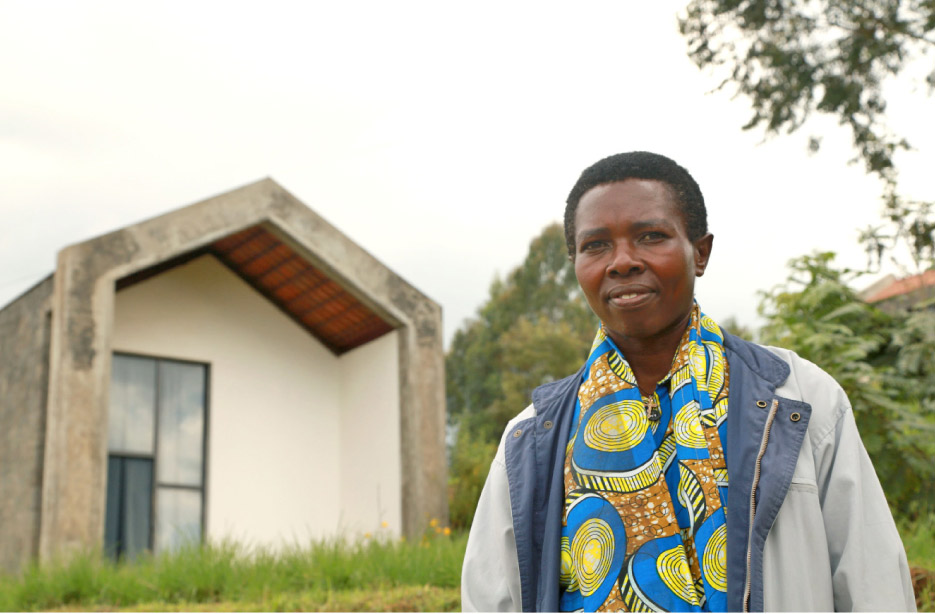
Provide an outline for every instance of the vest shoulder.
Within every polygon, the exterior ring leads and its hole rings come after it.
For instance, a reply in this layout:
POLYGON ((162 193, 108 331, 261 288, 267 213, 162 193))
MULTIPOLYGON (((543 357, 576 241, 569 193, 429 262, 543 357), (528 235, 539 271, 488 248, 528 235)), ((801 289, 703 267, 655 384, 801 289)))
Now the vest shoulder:
POLYGON ((584 367, 582 366, 576 373, 538 387, 532 392, 532 402, 535 407, 535 415, 542 415, 556 411, 570 398, 576 398, 577 390, 580 383, 584 367))
POLYGON ((780 358, 789 365, 790 371, 786 381, 775 391, 778 396, 806 403, 812 408, 808 431, 813 439, 821 439, 835 427, 845 413, 851 410, 850 403, 844 390, 833 377, 816 364, 800 356, 792 350, 769 346, 762 346, 767 350, 780 358))
MULTIPOLYGON (((850 404, 843 389, 833 377, 813 362, 800 356, 792 350, 773 346, 765 346, 734 338, 727 346, 734 350, 734 355, 743 358, 741 368, 749 368, 759 373, 764 370, 773 374, 777 386, 774 394, 780 397, 808 404, 812 410, 808 428, 811 438, 821 437, 835 427, 845 412, 850 411, 850 404), (782 363, 781 370, 777 370, 770 362, 782 363)), ((731 362, 732 376, 735 363, 731 362)))
MULTIPOLYGON (((833 377, 816 364, 800 356, 795 352, 789 349, 771 346, 761 346, 784 361, 789 367, 790 371, 789 376, 777 392, 783 396, 789 396, 796 392, 803 397, 824 390, 831 392, 841 391, 841 387, 833 377), (784 390, 788 394, 783 394, 784 390)), ((799 400, 808 400, 799 396, 794 396, 799 400)))

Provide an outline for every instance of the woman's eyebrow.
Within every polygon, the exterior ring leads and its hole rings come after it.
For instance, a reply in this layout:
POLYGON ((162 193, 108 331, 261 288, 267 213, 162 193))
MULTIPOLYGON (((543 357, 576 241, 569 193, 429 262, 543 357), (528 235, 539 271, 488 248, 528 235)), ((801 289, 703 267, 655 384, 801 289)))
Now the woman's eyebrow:
POLYGON ((653 227, 663 227, 670 228, 674 225, 668 218, 658 218, 654 219, 643 220, 633 223, 632 228, 638 231, 653 227))
POLYGON ((609 232, 609 228, 605 227, 599 227, 595 228, 587 229, 579 231, 576 235, 576 238, 579 242, 593 237, 607 234, 609 232))

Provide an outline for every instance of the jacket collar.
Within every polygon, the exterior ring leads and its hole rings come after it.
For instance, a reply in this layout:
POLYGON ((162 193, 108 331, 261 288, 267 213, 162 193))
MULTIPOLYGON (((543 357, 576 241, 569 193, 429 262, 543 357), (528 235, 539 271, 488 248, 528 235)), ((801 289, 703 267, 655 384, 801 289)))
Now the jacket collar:
POLYGON ((545 384, 534 389, 532 395, 533 404, 536 409, 536 416, 545 416, 562 409, 563 405, 563 401, 573 387, 575 397, 579 386, 584 369, 583 365, 575 374, 556 381, 545 384))
POLYGON ((780 387, 786 380, 791 372, 789 365, 783 360, 768 350, 761 346, 731 334, 724 331, 725 346, 729 353, 729 358, 736 358, 744 362, 748 368, 756 373, 767 382, 774 389, 780 387))

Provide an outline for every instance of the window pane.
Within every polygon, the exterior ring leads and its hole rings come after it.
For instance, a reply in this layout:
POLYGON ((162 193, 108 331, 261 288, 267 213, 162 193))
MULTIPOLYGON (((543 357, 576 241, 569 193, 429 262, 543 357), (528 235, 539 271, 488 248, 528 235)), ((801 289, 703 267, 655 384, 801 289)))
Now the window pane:
POLYGON ((126 458, 124 462, 124 483, 122 553, 130 558, 150 548, 150 536, 151 530, 153 462, 147 459, 138 459, 126 458))
POLYGON ((110 456, 108 460, 108 466, 105 526, 105 550, 108 556, 115 558, 118 554, 118 545, 120 541, 120 533, 121 525, 120 521, 121 497, 123 478, 123 463, 121 458, 110 456))
POLYGON ((121 555, 131 558, 150 548, 150 537, 151 531, 153 462, 148 459, 124 458, 112 455, 108 460, 108 476, 105 527, 105 550, 111 557, 121 555))
POLYGON ((201 539, 202 496, 200 491, 195 490, 160 487, 157 491, 157 518, 155 538, 155 551, 159 553, 172 551, 187 543, 198 543, 201 539))
POLYGON ((205 386, 205 371, 204 366, 178 363, 162 362, 160 366, 159 385, 158 483, 200 486, 202 482, 202 470, 205 386))
POLYGON ((152 455, 154 436, 156 363, 151 359, 118 355, 113 355, 112 372, 108 418, 108 450, 116 452, 129 452, 152 455))

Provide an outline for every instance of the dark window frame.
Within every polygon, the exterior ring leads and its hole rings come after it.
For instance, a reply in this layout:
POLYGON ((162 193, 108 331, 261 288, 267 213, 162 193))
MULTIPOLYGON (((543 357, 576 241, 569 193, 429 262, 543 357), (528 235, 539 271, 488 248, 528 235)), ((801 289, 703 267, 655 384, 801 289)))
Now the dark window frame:
MULTIPOLYGON (((148 545, 147 550, 155 551, 156 509, 157 492, 160 487, 199 491, 201 495, 200 542, 204 543, 206 538, 208 470, 210 413, 211 363, 134 352, 114 351, 111 358, 124 357, 155 361, 154 408, 152 454, 115 450, 107 449, 107 458, 133 459, 152 460, 152 477, 150 493, 150 502, 148 545), (160 402, 160 386, 162 363, 169 363, 196 366, 203 368, 203 425, 201 443, 202 456, 201 469, 201 486, 163 482, 158 481, 160 402)), ((118 543, 113 552, 118 559, 124 555, 122 546, 118 543)), ((105 485, 105 496, 108 489, 105 485)))

